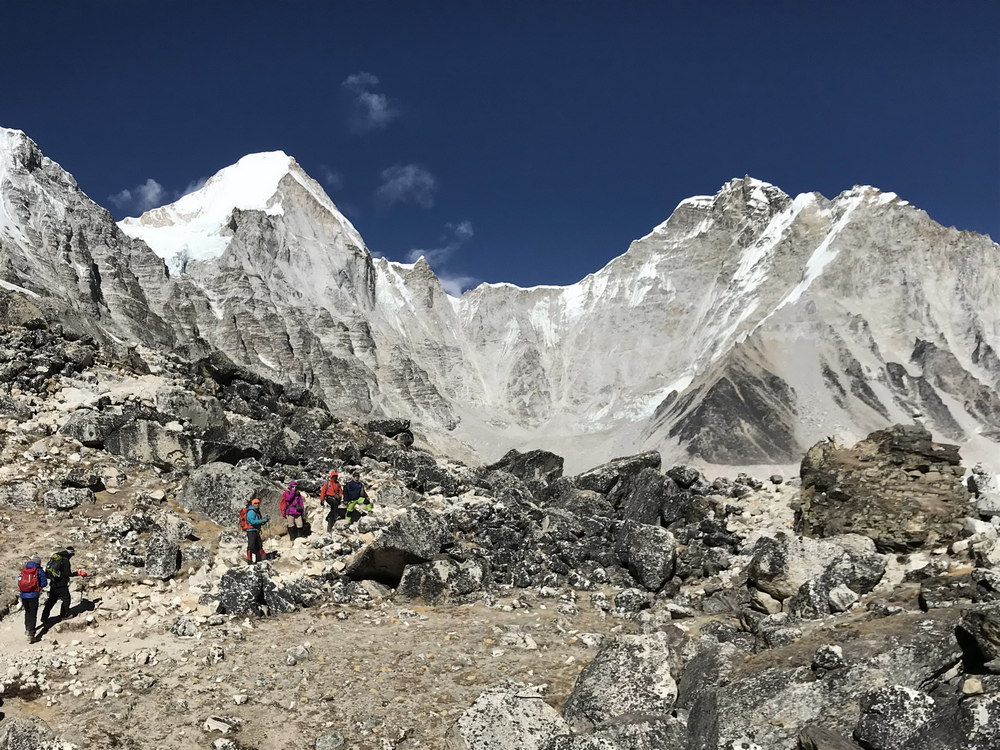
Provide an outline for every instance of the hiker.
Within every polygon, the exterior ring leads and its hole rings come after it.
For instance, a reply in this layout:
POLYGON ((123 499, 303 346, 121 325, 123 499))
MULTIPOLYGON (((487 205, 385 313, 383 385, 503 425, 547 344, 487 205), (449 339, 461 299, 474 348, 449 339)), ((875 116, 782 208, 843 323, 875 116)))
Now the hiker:
POLYGON ((304 500, 300 492, 297 488, 297 482, 293 480, 289 484, 288 489, 282 494, 280 510, 282 515, 285 519, 288 531, 289 538, 292 542, 303 533, 304 517, 304 500))
POLYGON ((343 487, 343 496, 346 503, 346 515, 349 525, 353 523, 361 517, 361 511, 368 512, 372 510, 372 502, 368 497, 365 489, 360 480, 360 473, 356 471, 352 473, 352 479, 343 487))
POLYGON ((261 537, 261 528, 270 521, 269 517, 262 517, 260 511, 260 502, 259 498, 253 498, 241 512, 241 528, 247 533, 247 549, 246 553, 247 563, 251 565, 259 561, 267 560, 261 537))
POLYGON ((341 517, 340 508, 343 497, 343 489, 339 482, 338 472, 331 471, 327 480, 322 487, 320 493, 320 501, 321 505, 327 505, 329 510, 326 516, 327 528, 328 533, 332 531, 335 522, 341 517))
POLYGON ((70 584, 70 577, 84 577, 88 574, 83 570, 71 571, 70 561, 75 552, 73 546, 68 546, 63 550, 52 555, 45 568, 45 574, 49 584, 49 593, 44 606, 41 620, 44 627, 57 601, 61 603, 58 619, 62 620, 68 616, 71 605, 70 584))
POLYGON ((30 643, 37 643, 36 626, 39 596, 43 588, 47 586, 48 582, 41 565, 41 558, 34 555, 25 565, 18 577, 18 587, 24 611, 25 632, 30 643))

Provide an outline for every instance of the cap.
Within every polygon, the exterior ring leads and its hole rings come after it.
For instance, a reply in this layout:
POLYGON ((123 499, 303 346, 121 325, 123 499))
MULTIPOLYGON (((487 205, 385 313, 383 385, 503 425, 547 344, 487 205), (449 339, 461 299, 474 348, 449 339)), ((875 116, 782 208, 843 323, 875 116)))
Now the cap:
POLYGON ((339 476, 337 471, 331 471, 330 474, 330 476, 339 476))
POLYGON ((293 480, 289 482, 289 488, 294 487, 297 485, 297 481, 293 480))
POLYGON ((258 505, 260 504, 260 500, 257 498, 253 498, 251 501, 251 505, 258 505))
POLYGON ((40 565, 41 561, 41 558, 37 555, 35 555, 30 558, 30 562, 33 562, 40 565))

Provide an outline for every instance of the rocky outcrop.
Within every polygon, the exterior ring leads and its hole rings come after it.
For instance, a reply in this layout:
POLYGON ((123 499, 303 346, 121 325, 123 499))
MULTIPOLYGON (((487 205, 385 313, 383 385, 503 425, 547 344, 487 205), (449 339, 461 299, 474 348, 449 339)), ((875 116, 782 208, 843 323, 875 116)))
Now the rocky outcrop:
POLYGON ((377 533, 375 539, 358 551, 347 565, 345 573, 354 580, 372 579, 394 587, 399 584, 408 565, 428 562, 439 553, 448 539, 447 527, 439 517, 420 507, 414 507, 397 516, 388 526, 377 533))
POLYGON ((178 499, 183 508, 197 511, 221 526, 230 527, 235 525, 239 511, 254 497, 261 500, 263 514, 277 519, 278 505, 280 501, 280 490, 254 471, 224 463, 209 463, 192 471, 178 499))
POLYGON ((677 688, 670 671, 669 650, 664 632, 645 636, 620 636, 605 645, 590 664, 582 671, 564 708, 564 717, 576 730, 586 730, 629 721, 628 717, 641 717, 646 720, 669 717, 677 696, 677 688))
POLYGON ((807 535, 826 537, 849 533, 859 533, 872 538, 881 551, 900 551, 954 541, 963 534, 961 519, 971 511, 969 493, 961 481, 965 470, 960 464, 958 446, 933 442, 929 432, 923 427, 898 425, 889 429, 875 432, 853 447, 843 447, 833 441, 822 441, 809 450, 802 462, 802 501, 796 515, 796 530, 807 535))
POLYGON ((558 712, 547 704, 538 690, 514 681, 485 690, 474 703, 467 709, 448 733, 446 739, 446 747, 450 750, 542 750, 553 736, 569 733, 568 728, 558 712))

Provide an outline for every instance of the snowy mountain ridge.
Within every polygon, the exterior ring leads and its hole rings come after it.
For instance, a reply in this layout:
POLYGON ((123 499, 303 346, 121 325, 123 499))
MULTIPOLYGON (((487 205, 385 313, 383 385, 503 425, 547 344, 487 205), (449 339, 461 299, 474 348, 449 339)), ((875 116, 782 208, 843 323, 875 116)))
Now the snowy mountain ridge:
POLYGON ((18 206, 0 228, 0 279, 90 315, 115 336, 201 355, 217 350, 270 377, 313 389, 343 414, 409 416, 431 444, 454 455, 492 459, 514 446, 563 449, 572 468, 643 448, 658 448, 668 459, 725 465, 785 465, 797 461, 804 447, 830 434, 852 441, 890 422, 920 418, 943 438, 968 443, 967 455, 989 457, 1000 439, 1000 362, 995 353, 1000 340, 1000 253, 990 238, 942 227, 894 194, 860 185, 830 200, 814 192, 791 198, 775 186, 748 177, 727 182, 716 195, 687 198, 660 224, 597 272, 566 287, 483 284, 457 298, 447 295, 425 259, 409 265, 372 257, 356 229, 294 160, 281 152, 250 155, 173 204, 115 224, 24 136, 27 146, 0 148, 0 206, 18 206), (55 237, 98 232, 100 243, 83 242, 99 272, 88 280, 92 305, 81 307, 77 293, 55 280, 67 271, 55 237))

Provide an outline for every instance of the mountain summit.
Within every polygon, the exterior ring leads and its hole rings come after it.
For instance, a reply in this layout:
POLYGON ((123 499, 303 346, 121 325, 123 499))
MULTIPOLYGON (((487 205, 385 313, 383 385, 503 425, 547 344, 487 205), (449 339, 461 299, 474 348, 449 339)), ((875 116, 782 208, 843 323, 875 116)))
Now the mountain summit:
POLYGON ((17 131, 3 131, 0 144, 0 286, 4 295, 19 296, 76 325, 92 319, 110 337, 176 349, 193 358, 217 351, 273 379, 311 389, 346 416, 388 415, 411 418, 433 446, 466 458, 495 458, 509 448, 545 447, 567 454, 569 471, 639 449, 658 449, 666 458, 732 466, 792 464, 815 440, 832 435, 850 442, 893 422, 920 420, 975 461, 991 457, 1000 438, 1000 358, 1000 314, 995 303, 1000 285, 1000 252, 990 238, 941 226, 894 194, 860 185, 830 200, 814 192, 793 197, 750 176, 728 182, 714 195, 684 199, 666 220, 601 269, 572 285, 519 288, 510 284, 484 284, 458 298, 448 296, 426 262, 406 265, 372 257, 357 231, 295 160, 280 152, 249 155, 174 203, 118 223, 80 192, 74 180, 17 131))

